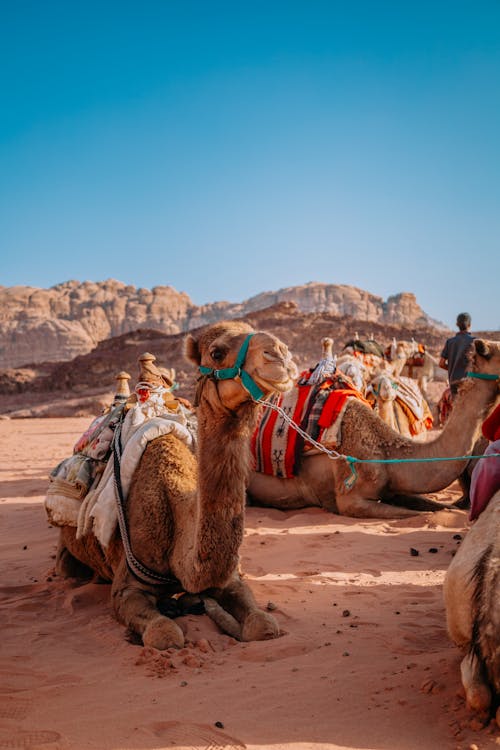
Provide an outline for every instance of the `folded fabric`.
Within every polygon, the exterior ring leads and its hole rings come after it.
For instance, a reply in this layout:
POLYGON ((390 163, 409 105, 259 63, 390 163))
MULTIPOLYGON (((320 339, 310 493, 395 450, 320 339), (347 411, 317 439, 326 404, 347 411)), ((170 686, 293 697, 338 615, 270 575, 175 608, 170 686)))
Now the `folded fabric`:
MULTIPOLYGON (((120 468, 120 473, 124 500, 127 497, 134 472, 137 467, 148 442, 164 435, 171 434, 188 445, 192 445, 193 437, 186 424, 182 424, 182 419, 168 416, 156 417, 142 422, 134 429, 134 410, 130 410, 124 421, 122 431, 122 452, 120 468)), ((97 538, 103 546, 107 547, 115 530, 117 523, 116 489, 112 461, 110 460, 100 483, 85 506, 86 513, 83 515, 83 507, 79 515, 77 536, 81 536, 91 528, 97 538)))
POLYGON ((77 526, 78 515, 82 500, 87 494, 91 486, 97 484, 106 464, 79 453, 60 462, 49 475, 49 483, 44 504, 49 522, 53 525, 66 525, 77 526))

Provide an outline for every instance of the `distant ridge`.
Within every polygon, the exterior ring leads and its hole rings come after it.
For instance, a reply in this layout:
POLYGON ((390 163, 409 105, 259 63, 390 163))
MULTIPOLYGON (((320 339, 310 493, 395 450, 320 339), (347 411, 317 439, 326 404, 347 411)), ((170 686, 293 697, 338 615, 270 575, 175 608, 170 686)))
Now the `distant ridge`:
POLYGON ((326 313, 373 323, 411 328, 436 328, 445 332, 446 327, 426 314, 418 304, 414 293, 404 292, 391 296, 386 300, 353 286, 311 282, 303 285, 263 292, 240 303, 221 301, 199 306, 194 304, 186 292, 179 292, 171 286, 157 286, 151 289, 140 288, 112 279, 99 282, 82 282, 71 280, 46 289, 24 286, 0 287, 0 369, 52 361, 67 361, 92 351, 98 343, 137 329, 152 329, 168 334, 177 334, 226 318, 241 317, 283 302, 294 302, 300 311, 306 313, 326 313))

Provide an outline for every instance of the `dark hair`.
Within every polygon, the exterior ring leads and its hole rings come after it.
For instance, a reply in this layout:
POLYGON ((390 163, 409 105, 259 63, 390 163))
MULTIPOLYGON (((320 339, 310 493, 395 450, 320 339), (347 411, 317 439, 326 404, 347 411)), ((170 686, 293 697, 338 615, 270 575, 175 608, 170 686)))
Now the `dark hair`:
POLYGON ((471 317, 469 313, 463 312, 457 316, 456 324, 461 331, 466 330, 471 324, 471 317))

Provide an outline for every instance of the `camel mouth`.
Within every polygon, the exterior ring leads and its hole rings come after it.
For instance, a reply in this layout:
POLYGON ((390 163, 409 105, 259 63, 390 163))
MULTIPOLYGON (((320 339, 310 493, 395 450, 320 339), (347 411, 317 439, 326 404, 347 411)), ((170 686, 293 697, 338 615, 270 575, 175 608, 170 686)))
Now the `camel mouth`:
POLYGON ((298 370, 294 363, 292 363, 287 365, 286 371, 274 376, 270 374, 263 375, 263 374, 256 371, 253 377, 259 387, 268 394, 275 393, 284 393, 292 389, 298 376, 298 370))

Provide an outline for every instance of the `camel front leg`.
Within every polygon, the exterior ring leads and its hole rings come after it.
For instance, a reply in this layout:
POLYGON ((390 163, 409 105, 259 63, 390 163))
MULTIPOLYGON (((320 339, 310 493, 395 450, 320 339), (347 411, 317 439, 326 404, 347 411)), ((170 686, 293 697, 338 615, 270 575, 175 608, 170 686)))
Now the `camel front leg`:
POLYGON ((161 650, 173 647, 181 649, 184 645, 184 634, 178 625, 171 619, 161 614, 156 606, 157 594, 151 589, 141 584, 131 576, 126 567, 125 560, 122 560, 114 578, 111 591, 114 610, 117 620, 142 637, 143 644, 161 650))
POLYGON ((336 499, 337 508, 339 514, 351 517, 381 519, 392 519, 405 518, 416 515, 418 511, 398 506, 394 506, 375 499, 369 499, 352 491, 346 494, 339 494, 336 499))
POLYGON ((203 595, 206 612, 221 628, 225 632, 242 641, 264 640, 279 637, 279 625, 273 616, 259 608, 249 586, 241 577, 239 573, 235 573, 226 586, 218 589, 211 589, 203 595))

